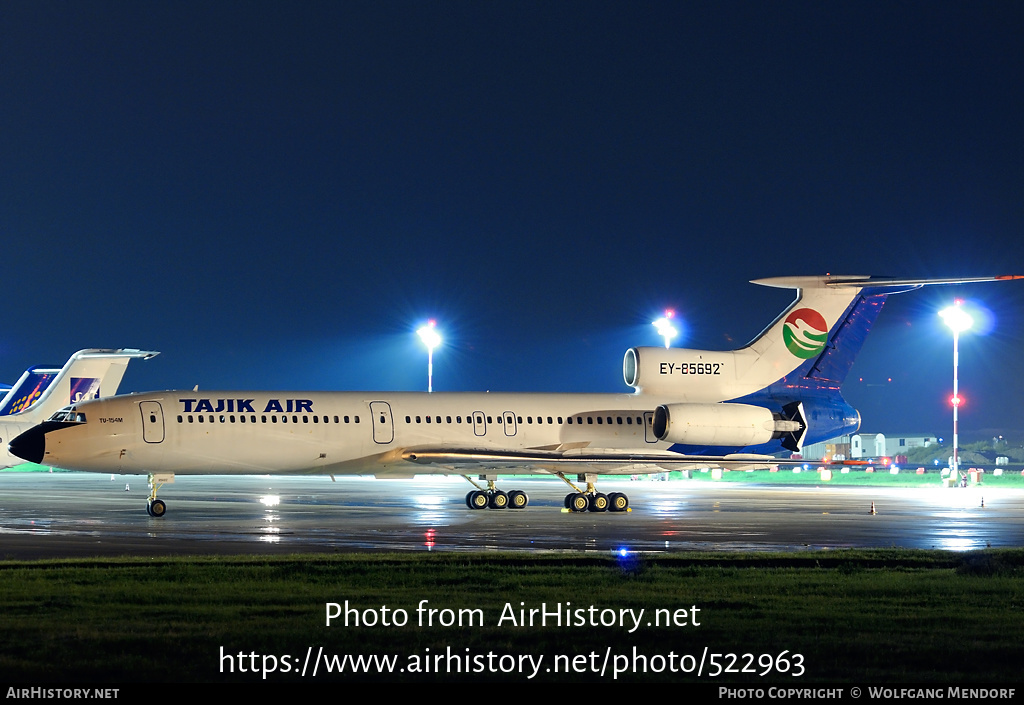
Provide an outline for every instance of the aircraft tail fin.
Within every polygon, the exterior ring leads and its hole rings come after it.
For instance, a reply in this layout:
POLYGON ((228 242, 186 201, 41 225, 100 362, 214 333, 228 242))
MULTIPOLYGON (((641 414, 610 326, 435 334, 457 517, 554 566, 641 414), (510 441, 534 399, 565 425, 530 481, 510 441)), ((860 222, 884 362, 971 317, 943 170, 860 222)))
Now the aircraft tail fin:
POLYGON ((4 397, 0 401, 0 416, 6 416, 24 411, 34 404, 42 395, 56 377, 61 368, 55 366, 37 365, 26 370, 16 384, 8 390, 4 397))
POLYGON ((623 367, 625 383, 640 392, 676 397, 681 402, 720 402, 767 395, 785 403, 794 398, 793 390, 813 388, 838 389, 848 374, 888 295, 913 290, 926 285, 970 283, 1024 278, 1016 275, 939 279, 910 279, 825 275, 818 276, 778 277, 754 280, 754 284, 798 290, 796 299, 766 328, 745 347, 730 351, 716 351, 638 347, 627 350, 623 367))
POLYGON ((157 352, 132 349, 87 349, 76 352, 61 369, 43 366, 30 368, 2 401, 0 413, 8 415, 11 420, 39 423, 49 418, 52 414, 68 405, 82 400, 112 396, 116 393, 130 360, 138 358, 147 359, 157 356, 157 352))
POLYGON ((765 386, 775 381, 802 386, 840 386, 845 379, 888 295, 912 290, 928 285, 973 283, 1024 278, 1020 275, 962 278, 924 279, 826 275, 818 277, 781 277, 755 280, 751 283, 767 286, 798 289, 797 298, 763 333, 738 353, 753 352, 757 355, 750 364, 751 384, 765 386))

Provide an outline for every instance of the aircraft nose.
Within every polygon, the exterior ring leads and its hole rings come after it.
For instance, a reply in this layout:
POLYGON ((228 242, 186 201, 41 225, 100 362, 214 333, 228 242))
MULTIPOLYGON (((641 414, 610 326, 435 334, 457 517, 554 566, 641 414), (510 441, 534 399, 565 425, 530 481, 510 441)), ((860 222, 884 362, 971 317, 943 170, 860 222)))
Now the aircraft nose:
POLYGON ((35 426, 16 437, 9 444, 9 449, 12 454, 29 462, 38 464, 42 462, 44 455, 46 430, 41 426, 35 426))

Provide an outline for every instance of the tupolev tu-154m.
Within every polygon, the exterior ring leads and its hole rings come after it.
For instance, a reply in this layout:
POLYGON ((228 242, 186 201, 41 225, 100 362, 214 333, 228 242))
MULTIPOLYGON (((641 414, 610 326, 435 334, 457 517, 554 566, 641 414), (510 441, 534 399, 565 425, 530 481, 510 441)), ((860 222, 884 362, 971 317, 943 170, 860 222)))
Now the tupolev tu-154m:
POLYGON ((858 430, 861 415, 841 396, 840 388, 887 296, 934 284, 956 284, 1024 278, 1013 275, 951 279, 907 279, 825 275, 760 279, 754 284, 797 290, 796 300, 747 346, 729 352, 637 346, 626 351, 622 372, 633 393, 447 393, 170 391, 134 394, 73 404, 10 442, 10 452, 28 461, 71 470, 149 475, 151 491, 146 510, 156 518, 167 510, 156 491, 176 475, 235 474, 343 474, 405 479, 417 474, 462 474, 474 487, 465 498, 471 509, 522 509, 530 502, 524 491, 497 488, 498 472, 553 474, 572 488, 564 503, 571 511, 627 511, 630 499, 622 492, 602 493, 594 486, 600 475, 629 475, 698 467, 751 468, 781 464, 778 454, 858 430))

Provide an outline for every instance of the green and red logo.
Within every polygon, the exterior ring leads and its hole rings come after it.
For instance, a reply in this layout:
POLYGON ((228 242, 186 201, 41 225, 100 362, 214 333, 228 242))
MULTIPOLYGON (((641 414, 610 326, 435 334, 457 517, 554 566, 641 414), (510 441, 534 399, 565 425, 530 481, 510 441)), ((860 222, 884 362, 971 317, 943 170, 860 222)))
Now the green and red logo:
POLYGON ((808 308, 803 308, 794 311, 785 319, 783 330, 783 337, 785 344, 791 353, 802 359, 808 359, 816 356, 821 353, 827 341, 828 335, 828 326, 823 316, 815 310, 808 308))

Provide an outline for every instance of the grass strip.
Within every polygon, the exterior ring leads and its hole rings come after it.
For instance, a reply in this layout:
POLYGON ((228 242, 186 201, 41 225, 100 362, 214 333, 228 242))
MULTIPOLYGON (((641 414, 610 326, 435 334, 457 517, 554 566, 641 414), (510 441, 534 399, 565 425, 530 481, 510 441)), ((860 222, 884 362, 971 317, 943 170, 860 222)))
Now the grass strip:
MULTIPOLYGON (((803 654, 804 675, 723 673, 714 682, 750 683, 827 681, 922 682, 985 682, 1018 680, 1024 650, 1020 638, 1024 621, 1024 550, 990 550, 965 554, 903 550, 857 551, 786 554, 708 554, 607 556, 547 554, 371 554, 0 562, 0 671, 6 680, 28 682, 211 682, 260 680, 248 667, 266 655, 304 658, 308 647, 332 654, 395 655, 405 673, 320 673, 316 680, 446 681, 461 680, 526 681, 524 673, 423 672, 424 656, 543 655, 548 668, 558 655, 585 664, 609 654, 631 657, 631 665, 617 681, 698 681, 695 674, 655 670, 655 658, 709 652, 740 655, 735 667, 747 666, 742 654, 803 654), (645 610, 642 626, 582 626, 519 624, 520 609, 554 609, 595 609, 599 619, 622 610, 645 610), (361 626, 325 625, 326 603, 346 603, 358 610, 361 626), (666 618, 683 614, 686 625, 648 626, 659 609, 666 618), (220 654, 260 656, 240 674, 237 659, 222 662, 220 654), (409 621, 403 626, 383 626, 386 605, 394 622, 403 609, 409 621), (438 610, 429 626, 417 608, 424 599, 426 608, 438 610), (420 672, 408 672, 413 659, 419 659, 420 672), (234 672, 221 672, 220 666, 234 664, 234 672), (446 615, 457 623, 442 627, 446 615)), ((535 680, 593 681, 594 674, 541 672, 535 680)), ((296 681, 295 673, 271 673, 269 679, 296 681)))

